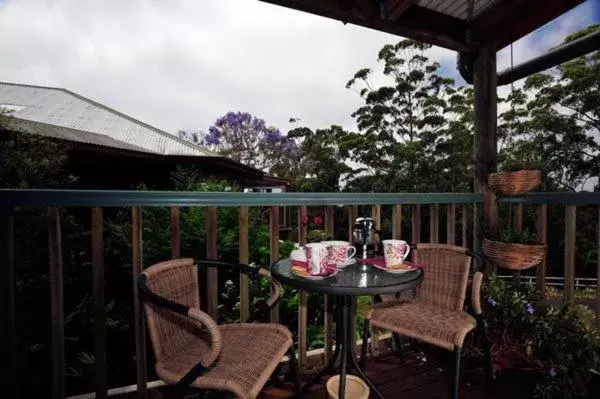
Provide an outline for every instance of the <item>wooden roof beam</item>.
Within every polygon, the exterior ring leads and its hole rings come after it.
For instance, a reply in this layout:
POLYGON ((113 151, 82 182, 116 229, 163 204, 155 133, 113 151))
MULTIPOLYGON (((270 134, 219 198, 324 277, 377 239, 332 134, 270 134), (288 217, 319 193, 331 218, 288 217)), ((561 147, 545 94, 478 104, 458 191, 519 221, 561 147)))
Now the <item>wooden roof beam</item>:
POLYGON ((395 21, 413 4, 413 0, 388 0, 386 4, 386 18, 391 21, 395 21))

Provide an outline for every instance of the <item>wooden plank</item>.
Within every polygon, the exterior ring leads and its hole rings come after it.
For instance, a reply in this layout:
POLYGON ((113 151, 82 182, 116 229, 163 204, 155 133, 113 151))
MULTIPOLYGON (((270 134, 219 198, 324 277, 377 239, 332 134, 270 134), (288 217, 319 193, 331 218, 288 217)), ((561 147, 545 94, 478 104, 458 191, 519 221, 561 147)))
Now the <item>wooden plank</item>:
POLYGON ((381 229, 381 204, 377 204, 372 206, 372 218, 374 219, 375 223, 375 228, 379 230, 380 229, 381 229))
MULTIPOLYGON (((206 250, 208 259, 217 260, 217 207, 206 207, 206 250)), ((213 319, 218 320, 218 271, 216 267, 209 267, 207 270, 207 312, 213 319)))
POLYGON ((597 272, 596 293, 596 317, 597 327, 600 331, 600 209, 599 207, 598 230, 598 237, 597 260, 597 272))
POLYGON ((461 245, 466 248, 469 248, 467 235, 468 227, 468 207, 469 206, 465 205, 463 206, 462 207, 461 218, 462 234, 461 241, 461 245))
POLYGON ((447 239, 447 243, 451 245, 456 245, 456 204, 447 204, 447 231, 446 235, 447 239))
MULTIPOLYGON (((308 347, 307 324, 307 307, 308 295, 306 291, 299 290, 298 318, 298 354, 300 370, 305 370, 307 366, 307 353, 308 347)), ((298 227, 298 241, 300 245, 304 245, 306 242, 307 230, 307 226, 304 222, 308 214, 307 206, 303 205, 299 207, 298 227)))
POLYGON ((95 370, 96 398, 107 398, 108 394, 107 378, 106 341, 105 312, 104 272, 103 241, 103 208, 93 208, 91 212, 91 234, 93 285, 94 309, 94 346, 95 370))
MULTIPOLYGON (((523 229, 523 204, 516 204, 513 206, 512 229, 515 231, 520 233, 523 229)), ((515 270, 512 274, 515 282, 520 281, 521 272, 519 270, 515 270)))
MULTIPOLYGON (((278 260, 279 256, 279 208, 276 206, 272 206, 270 214, 270 263, 273 264, 278 260)), ((271 322, 275 323, 279 323, 279 305, 277 302, 271 309, 270 316, 271 322)))
MULTIPOLYGON (((537 238, 540 243, 547 244, 547 204, 540 204, 537 208, 537 238)), ((547 263, 546 256, 542 263, 538 267, 536 271, 536 284, 542 295, 542 299, 546 298, 545 282, 547 263)))
POLYGON ((132 250, 133 254, 132 267, 133 284, 134 314, 134 328, 136 356, 137 398, 146 398, 147 394, 147 372, 145 323, 144 319, 143 306, 138 285, 138 277, 143 269, 143 241, 142 218, 142 210, 138 207, 132 207, 132 250))
POLYGON ((352 206, 348 207, 348 241, 353 244, 353 231, 355 220, 357 217, 358 211, 357 206, 352 206))
POLYGON ((565 212, 565 240, 564 263, 564 269, 565 289, 564 293, 566 301, 572 302, 574 294, 575 262, 575 247, 576 225, 576 205, 567 205, 565 212))
MULTIPOLYGON (((324 302, 324 336, 325 340, 324 345, 324 360, 326 365, 330 358, 331 359, 332 354, 334 330, 333 323, 334 316, 333 303, 333 297, 329 295, 325 295, 324 302)), ((333 206, 326 206, 324 211, 325 219, 325 231, 334 238, 334 210, 333 206)))
MULTIPOLYGON (((248 207, 240 207, 239 220, 239 262, 243 264, 249 264, 249 228, 248 224, 249 220, 249 211, 248 207)), ((249 282, 249 278, 248 274, 240 271, 240 322, 245 322, 249 319, 250 311, 249 282)))
POLYGON ((180 207, 170 207, 170 220, 171 242, 171 256, 173 259, 180 258, 181 254, 181 239, 180 216, 180 207))
POLYGON ((333 239, 335 238, 334 235, 334 207, 332 206, 326 206, 325 208, 324 217, 324 225, 325 231, 331 234, 333 239))
POLYGON ((64 334, 64 311, 63 278, 62 239, 61 235, 60 216, 60 210, 57 208, 48 208, 48 241, 50 268, 50 300, 51 316, 52 338, 52 397, 55 399, 64 398, 65 394, 65 357, 64 334))
POLYGON ((392 234, 394 239, 401 239, 402 233, 402 208, 401 204, 398 204, 393 206, 393 234, 392 234))
POLYGON ((412 207, 411 224, 412 222, 412 244, 416 244, 420 243, 421 231, 421 218, 420 205, 415 203, 412 207))
POLYGON ((11 209, 5 208, 0 208, 0 273, 3 275, 0 281, 0 357, 4 365, 3 371, 0 375, 0 397, 10 399, 16 399, 17 395, 17 345, 15 311, 15 288, 16 284, 15 275, 14 236, 14 218, 11 209))
POLYGON ((429 205, 430 215, 430 243, 439 243, 439 204, 429 205))
POLYGON ((390 0, 387 4, 386 8, 387 16, 388 21, 394 21, 400 17, 413 3, 413 0, 390 0))

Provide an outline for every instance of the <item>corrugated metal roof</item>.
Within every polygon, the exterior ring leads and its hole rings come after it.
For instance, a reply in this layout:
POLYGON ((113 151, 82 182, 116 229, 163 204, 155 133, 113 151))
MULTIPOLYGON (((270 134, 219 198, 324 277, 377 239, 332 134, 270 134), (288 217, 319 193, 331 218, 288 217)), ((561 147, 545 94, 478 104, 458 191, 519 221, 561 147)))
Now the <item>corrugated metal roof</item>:
POLYGON ((221 156, 203 147, 196 145, 169 133, 149 125, 66 89, 18 84, 0 82, 0 105, 13 111, 9 113, 14 119, 12 123, 16 126, 21 125, 24 131, 68 140, 129 150, 165 155, 192 156, 221 156))
MULTIPOLYGON (((416 4, 422 7, 460 19, 465 20, 469 17, 469 4, 472 0, 417 0, 416 4)), ((473 0, 473 16, 475 18, 491 6, 500 0, 473 0)))

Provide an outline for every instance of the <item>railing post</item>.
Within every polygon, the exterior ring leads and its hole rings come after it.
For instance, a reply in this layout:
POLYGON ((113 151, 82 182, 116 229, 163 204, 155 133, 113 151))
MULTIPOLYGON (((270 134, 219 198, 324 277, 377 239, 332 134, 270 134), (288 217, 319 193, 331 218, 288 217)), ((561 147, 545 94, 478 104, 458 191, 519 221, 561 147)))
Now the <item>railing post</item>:
POLYGON ((142 209, 135 206, 132 210, 132 242, 133 260, 132 265, 133 287, 134 309, 134 326, 136 355, 137 383, 137 398, 146 398, 147 392, 146 350, 145 327, 144 315, 137 278, 143 270, 143 250, 142 209))
POLYGON ((181 241, 180 218, 180 207, 172 207, 170 210, 170 220, 171 242, 171 256, 173 259, 180 258, 181 250, 181 241))
MULTIPOLYGON (((331 358, 332 354, 333 338, 333 317, 334 313, 333 304, 333 297, 329 295, 325 295, 324 300, 324 306, 325 310, 324 315, 324 335, 325 339, 324 358, 325 365, 327 364, 331 358)), ((325 231, 334 238, 334 233, 333 206, 326 206, 324 214, 326 219, 324 221, 325 231)))
POLYGON ((16 383, 17 379, 17 345, 15 311, 15 269, 14 246, 14 222, 12 210, 7 208, 2 207, 0 210, 0 254, 1 258, 0 271, 2 278, 0 278, 0 357, 4 365, 4 369, 0 376, 0 397, 10 399, 16 399, 17 395, 16 383))
MULTIPOLYGON (((306 291, 299 290, 298 319, 298 353, 300 370, 306 369, 307 351, 308 346, 307 343, 307 304, 308 296, 306 291)), ((307 227, 303 220, 308 216, 307 206, 303 205, 299 207, 298 222, 298 242, 301 246, 306 243, 307 227)))
POLYGON ((596 319, 597 327, 600 331, 600 207, 597 209, 599 210, 598 225, 597 231, 598 239, 597 237, 598 242, 597 247, 597 264, 596 287, 596 319))
MULTIPOLYGON (((249 264, 249 228, 248 224, 249 220, 249 211, 248 207, 240 207, 239 212, 239 262, 243 264, 249 264)), ((240 271, 240 322, 246 322, 249 317, 249 305, 250 301, 249 294, 249 278, 247 273, 240 271)))
POLYGON ((434 204, 429 206, 430 212, 430 226, 429 230, 430 236, 430 243, 439 243, 439 204, 434 204))
POLYGON ((50 300, 51 314, 52 336, 52 397, 56 399, 62 399, 65 395, 65 374, 64 369, 65 363, 64 340, 64 308, 63 285, 63 273, 62 242, 60 220, 60 210, 57 208, 48 208, 48 237, 50 264, 50 300))
MULTIPOLYGON (((273 264, 278 260, 279 256, 279 208, 276 206, 272 206, 270 213, 270 263, 273 264)), ((271 309, 270 316, 271 322, 275 323, 279 323, 279 305, 277 302, 271 309)))
POLYGON ((565 213, 565 243, 564 260, 565 292, 564 291, 565 301, 572 302, 574 293, 575 263, 575 246, 576 224, 576 205, 567 205, 565 213))
POLYGON ((451 245, 456 245, 456 204, 447 204, 447 233, 446 235, 447 239, 447 243, 451 245))
POLYGON ((103 208, 93 208, 91 215, 91 235, 93 283, 94 311, 94 343, 96 398, 107 398, 106 352, 105 302, 104 282, 103 231, 103 208))
POLYGON ((466 248, 468 248, 467 236, 468 224, 468 205, 464 205, 462 208, 461 218, 462 234, 462 238, 461 245, 466 248))
POLYGON ((411 224, 412 222, 412 243, 416 244, 420 243, 421 229, 420 230, 421 224, 421 219, 420 204, 413 204, 412 207, 411 224))
MULTIPOLYGON (((547 243, 547 204, 540 204, 537 209, 537 238, 540 243, 545 244, 547 243)), ((547 298, 546 297, 545 280, 546 274, 547 260, 545 256, 542 262, 538 267, 536 273, 536 283, 538 290, 540 290, 543 299, 547 298)))
MULTIPOLYGON (((523 204, 514 204, 513 218, 512 221, 512 229, 517 232, 521 232, 523 228, 523 204)), ((520 280, 521 273, 518 269, 512 273, 513 275, 513 280, 517 282, 520 280)))
MULTIPOLYGON (((206 208, 206 250, 208 259, 217 260, 217 207, 211 206, 206 208)), ((207 270, 207 312, 213 319, 218 320, 218 271, 216 267, 209 267, 207 270)))
POLYGON ((393 206, 393 238, 396 239, 401 239, 402 234, 402 208, 401 204, 398 204, 393 206))

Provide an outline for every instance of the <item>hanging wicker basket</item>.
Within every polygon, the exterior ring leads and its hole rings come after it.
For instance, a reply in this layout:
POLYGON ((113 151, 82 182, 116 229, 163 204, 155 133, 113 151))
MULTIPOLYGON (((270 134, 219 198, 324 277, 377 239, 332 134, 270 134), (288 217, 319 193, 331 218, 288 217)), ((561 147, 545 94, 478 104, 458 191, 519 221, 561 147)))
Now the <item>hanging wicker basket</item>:
POLYGON ((488 176, 488 184, 490 189, 498 195, 520 195, 531 191, 539 185, 541 181, 541 174, 539 170, 519 170, 521 171, 509 172, 505 172, 493 173, 488 176))
POLYGON ((540 244, 528 244, 506 243, 484 239, 483 242, 483 252, 485 256, 499 267, 507 269, 518 270, 524 270, 538 265, 542 263, 545 257, 546 251, 546 245, 540 244))

